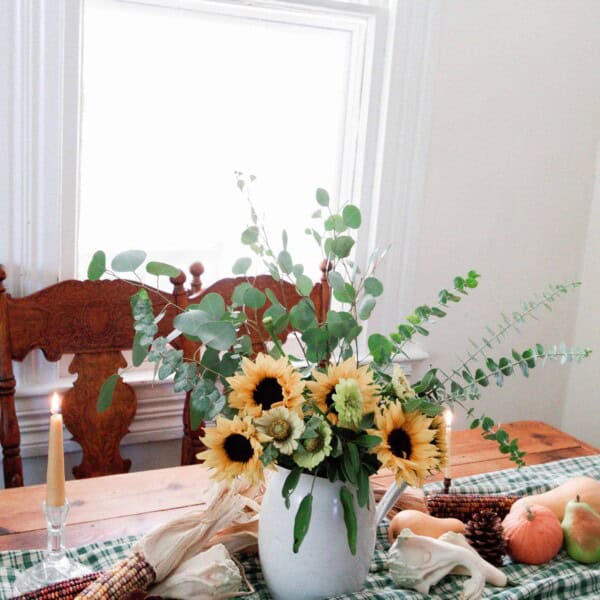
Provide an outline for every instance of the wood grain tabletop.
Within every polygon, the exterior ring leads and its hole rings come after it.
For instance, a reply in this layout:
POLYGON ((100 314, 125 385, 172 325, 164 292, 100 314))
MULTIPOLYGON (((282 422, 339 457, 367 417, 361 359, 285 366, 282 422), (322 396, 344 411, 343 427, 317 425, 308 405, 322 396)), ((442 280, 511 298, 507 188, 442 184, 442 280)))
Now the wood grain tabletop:
MULTIPOLYGON (((209 486, 209 473, 203 466, 195 465, 70 481, 67 482, 67 493, 71 506, 67 529, 67 544, 72 547, 128 535, 138 535, 204 502, 205 493, 209 486)), ((41 505, 45 492, 45 484, 0 491, 0 550, 42 548, 46 543, 46 531, 41 505)), ((545 463, 566 458, 598 454, 599 450, 545 423, 533 421, 521 421, 502 425, 512 437, 518 437, 520 448, 527 453, 525 460, 527 465, 545 463)), ((479 431, 475 430, 452 431, 451 476, 455 478, 514 467, 508 458, 500 453, 496 444, 482 439, 479 431)), ((377 483, 387 485, 392 481, 392 476, 383 473, 373 476, 377 483)), ((441 474, 429 479, 435 481, 444 478, 441 474)))

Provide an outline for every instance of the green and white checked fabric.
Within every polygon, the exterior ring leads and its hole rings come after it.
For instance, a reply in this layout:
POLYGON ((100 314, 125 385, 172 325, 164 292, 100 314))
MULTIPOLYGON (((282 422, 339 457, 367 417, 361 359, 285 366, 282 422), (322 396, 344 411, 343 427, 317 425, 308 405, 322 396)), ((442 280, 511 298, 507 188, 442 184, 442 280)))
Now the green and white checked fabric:
MULTIPOLYGON (((538 600, 555 599, 600 600, 600 565, 579 565, 562 552, 550 563, 538 567, 514 564, 508 564, 503 568, 509 580, 509 586, 502 588, 486 587, 484 597, 499 600, 538 600)), ((600 455, 568 459, 547 464, 495 472, 454 480, 453 485, 455 491, 466 493, 514 493, 522 495, 546 491, 577 475, 586 475, 600 480, 600 455)), ((341 596, 335 600, 386 600, 400 598, 412 600, 422 600, 425 596, 413 591, 396 589, 385 568, 385 556, 389 546, 387 539, 387 523, 380 528, 373 563, 364 590, 356 594, 341 596)), ((93 544, 70 551, 72 556, 98 570, 104 570, 125 556, 135 538, 125 538, 105 543, 93 544)), ((12 551, 0 553, 0 600, 10 597, 11 585, 17 571, 29 567, 41 558, 41 551, 12 551)), ((447 600, 460 597, 464 577, 448 576, 432 589, 429 598, 433 600, 447 600)), ((242 561, 247 575, 257 591, 249 600, 268 600, 270 596, 262 577, 258 560, 254 558, 242 561)), ((432 484, 425 487, 428 492, 440 491, 440 484, 432 484)))

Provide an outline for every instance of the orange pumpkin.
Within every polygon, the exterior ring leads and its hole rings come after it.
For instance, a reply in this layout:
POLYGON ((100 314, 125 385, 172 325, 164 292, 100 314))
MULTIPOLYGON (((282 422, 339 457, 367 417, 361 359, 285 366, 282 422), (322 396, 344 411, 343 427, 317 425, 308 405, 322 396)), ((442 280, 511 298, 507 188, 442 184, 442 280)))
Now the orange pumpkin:
POLYGON ((517 562, 534 565, 546 563, 557 555, 563 545, 563 532, 560 522, 552 510, 542 505, 525 504, 511 511, 504 519, 503 525, 508 545, 508 554, 517 562))

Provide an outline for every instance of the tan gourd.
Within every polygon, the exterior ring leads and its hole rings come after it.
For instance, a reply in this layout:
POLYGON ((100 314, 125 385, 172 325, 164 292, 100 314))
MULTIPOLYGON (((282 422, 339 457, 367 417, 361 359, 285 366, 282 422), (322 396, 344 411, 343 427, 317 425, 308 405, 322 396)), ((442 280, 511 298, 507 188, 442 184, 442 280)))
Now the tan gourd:
POLYGON ((555 514, 559 521, 562 521, 567 502, 579 495, 581 501, 590 505, 596 512, 600 513, 600 482, 589 477, 581 476, 568 480, 563 484, 547 492, 541 494, 526 496, 516 501, 511 508, 511 512, 522 509, 525 504, 531 504, 544 506, 548 508, 555 514))
POLYGON ((464 534, 465 528, 464 523, 457 519, 451 518, 437 518, 416 510, 403 510, 396 515, 392 520, 388 532, 390 541, 393 542, 399 534, 404 528, 408 528, 416 535, 426 536, 434 538, 437 538, 449 531, 464 534))

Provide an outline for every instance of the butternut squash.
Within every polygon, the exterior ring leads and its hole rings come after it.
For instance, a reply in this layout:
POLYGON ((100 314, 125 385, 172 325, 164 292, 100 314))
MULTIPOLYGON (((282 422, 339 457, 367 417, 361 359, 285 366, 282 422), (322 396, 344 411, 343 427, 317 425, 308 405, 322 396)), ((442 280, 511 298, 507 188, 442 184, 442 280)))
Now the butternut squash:
POLYGON ((457 519, 451 518, 437 518, 416 510, 403 510, 396 515, 392 520, 388 532, 390 541, 393 542, 399 534, 405 528, 410 529, 415 535, 419 535, 436 538, 449 531, 464 534, 465 526, 463 522, 457 519))
POLYGON ((547 492, 540 494, 527 496, 519 499, 512 505, 510 513, 516 510, 523 510, 525 504, 531 504, 544 506, 550 509, 562 523, 567 502, 579 495, 580 501, 589 504, 595 511, 600 513, 600 481, 584 476, 579 476, 571 479, 559 486, 547 492))

